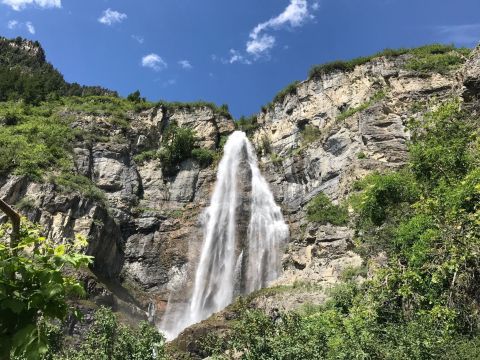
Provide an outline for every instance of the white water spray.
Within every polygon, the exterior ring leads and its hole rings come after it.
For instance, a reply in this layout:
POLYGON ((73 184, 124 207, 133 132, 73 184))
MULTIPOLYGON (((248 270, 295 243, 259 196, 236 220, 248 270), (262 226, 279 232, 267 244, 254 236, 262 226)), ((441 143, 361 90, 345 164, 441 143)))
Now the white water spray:
POLYGON ((224 147, 224 155, 219 165, 216 183, 210 205, 204 212, 203 233, 204 239, 199 264, 196 272, 192 297, 186 308, 175 312, 167 310, 161 326, 168 339, 173 339, 185 328, 206 318, 229 305, 235 296, 252 292, 266 286, 270 282, 278 277, 281 267, 282 248, 288 237, 288 228, 283 219, 280 209, 276 204, 267 182, 260 173, 253 148, 243 132, 236 131, 229 138, 224 147), (249 218, 247 231, 242 230, 239 215, 247 215, 249 218), (248 184, 242 183, 246 179, 252 183, 248 184), (245 210, 245 202, 248 206, 245 210))

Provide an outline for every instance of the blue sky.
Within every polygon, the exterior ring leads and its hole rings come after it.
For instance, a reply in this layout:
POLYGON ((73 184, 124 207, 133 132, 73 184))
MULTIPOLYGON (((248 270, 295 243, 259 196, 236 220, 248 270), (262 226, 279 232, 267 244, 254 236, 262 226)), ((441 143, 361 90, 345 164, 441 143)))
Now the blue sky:
POLYGON ((345 59, 373 53, 387 47, 408 47, 437 42, 473 47, 480 38, 480 0, 192 0, 0 0, 0 35, 8 37, 21 36, 40 41, 46 51, 48 60, 63 73, 67 81, 90 85, 99 85, 116 90, 124 96, 137 89, 150 100, 188 101, 205 100, 219 104, 227 103, 235 117, 255 113, 283 87, 294 80, 305 79, 311 65, 339 59, 345 59))

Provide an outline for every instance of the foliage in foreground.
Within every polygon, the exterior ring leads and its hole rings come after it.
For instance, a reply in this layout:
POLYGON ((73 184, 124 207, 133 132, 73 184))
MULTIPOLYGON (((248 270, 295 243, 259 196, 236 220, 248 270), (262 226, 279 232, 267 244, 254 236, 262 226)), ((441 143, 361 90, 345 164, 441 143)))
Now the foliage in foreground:
POLYGON ((155 328, 146 322, 142 322, 138 327, 132 327, 120 324, 117 318, 113 312, 105 307, 101 307, 95 312, 94 321, 79 348, 70 348, 52 356, 54 360, 108 360, 112 359, 133 360, 159 360, 166 359, 164 349, 164 338, 155 328))
POLYGON ((72 277, 64 275, 64 271, 70 268, 75 269, 89 264, 91 257, 76 252, 80 247, 85 246, 85 241, 80 241, 73 245, 56 245, 40 235, 40 230, 32 225, 26 224, 21 229, 20 240, 18 244, 12 248, 8 244, 7 225, 1 225, 0 231, 0 353, 30 359, 37 359, 49 352, 48 323, 54 320, 64 320, 72 310, 66 300, 73 296, 82 296, 84 292, 83 287, 72 277))
POLYGON ((362 284, 357 284, 350 280, 332 290, 330 300, 322 306, 309 307, 273 318, 259 311, 245 307, 230 333, 219 341, 211 341, 204 347, 219 358, 266 359, 459 359, 478 359, 480 355, 480 256, 480 137, 476 117, 462 110, 458 101, 450 101, 425 116, 424 121, 412 123, 411 155, 408 166, 401 171, 370 175, 357 185, 357 193, 351 200, 356 212, 356 250, 373 259, 381 252, 387 255, 388 263, 378 268, 374 275, 362 284))

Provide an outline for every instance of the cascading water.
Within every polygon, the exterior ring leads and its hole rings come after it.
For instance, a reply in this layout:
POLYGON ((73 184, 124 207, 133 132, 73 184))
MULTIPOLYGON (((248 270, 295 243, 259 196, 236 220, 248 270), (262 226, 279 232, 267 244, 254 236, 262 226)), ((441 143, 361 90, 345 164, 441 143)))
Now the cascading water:
POLYGON ((229 138, 224 147, 224 155, 219 165, 216 183, 210 205, 205 211, 202 225, 204 238, 200 258, 196 272, 192 295, 186 309, 174 312, 167 309, 161 327, 168 339, 173 339, 185 328, 204 319, 229 305, 236 295, 246 294, 263 287, 278 277, 281 266, 282 247, 288 237, 288 228, 283 219, 280 209, 276 204, 267 182, 262 176, 258 167, 254 150, 244 133, 236 130, 229 138), (248 223, 242 221, 247 215, 248 223))

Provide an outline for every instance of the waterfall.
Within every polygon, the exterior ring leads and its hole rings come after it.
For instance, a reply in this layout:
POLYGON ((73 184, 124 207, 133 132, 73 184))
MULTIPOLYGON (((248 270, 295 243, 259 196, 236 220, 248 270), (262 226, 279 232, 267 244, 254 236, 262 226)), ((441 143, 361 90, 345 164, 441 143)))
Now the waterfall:
POLYGON ((168 339, 174 338, 185 328, 206 318, 229 305, 237 295, 246 294, 264 287, 280 275, 282 248, 288 237, 288 228, 283 219, 280 208, 276 204, 267 182, 261 174, 257 164, 256 155, 244 132, 236 131, 228 139, 224 148, 224 154, 218 168, 216 182, 210 205, 203 214, 203 243, 199 262, 196 270, 192 295, 188 304, 180 311, 172 311, 167 308, 161 327, 168 339))

